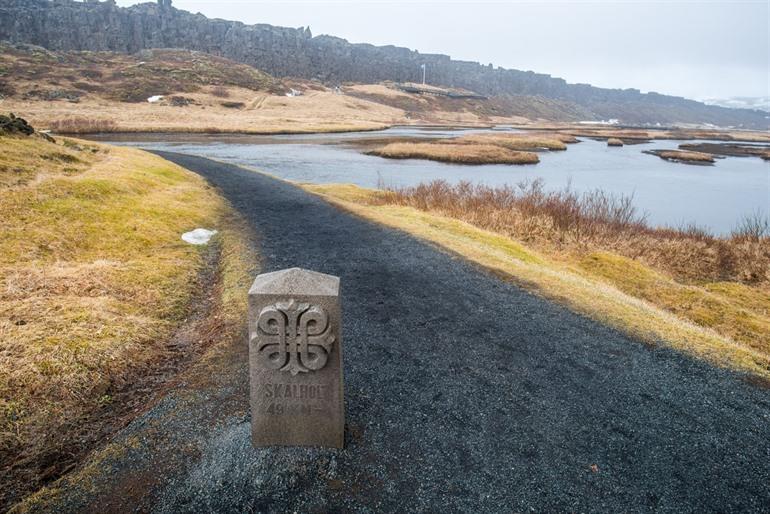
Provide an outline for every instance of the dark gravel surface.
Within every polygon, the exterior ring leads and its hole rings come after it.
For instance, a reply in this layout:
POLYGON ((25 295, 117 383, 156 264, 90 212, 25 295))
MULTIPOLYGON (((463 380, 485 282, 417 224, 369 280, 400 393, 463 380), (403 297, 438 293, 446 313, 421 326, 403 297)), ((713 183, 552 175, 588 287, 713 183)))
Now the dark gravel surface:
POLYGON ((149 510, 159 512, 368 512, 675 511, 768 511, 770 507, 770 392, 735 373, 719 370, 666 349, 651 347, 505 282, 464 261, 402 233, 355 218, 286 183, 234 166, 169 152, 158 154, 200 174, 221 190, 259 234, 264 272, 299 266, 342 277, 347 424, 346 450, 250 448, 246 364, 242 358, 216 375, 216 385, 193 391, 181 387, 127 428, 122 436, 134 449, 113 459, 88 487, 65 484, 56 510, 149 510))

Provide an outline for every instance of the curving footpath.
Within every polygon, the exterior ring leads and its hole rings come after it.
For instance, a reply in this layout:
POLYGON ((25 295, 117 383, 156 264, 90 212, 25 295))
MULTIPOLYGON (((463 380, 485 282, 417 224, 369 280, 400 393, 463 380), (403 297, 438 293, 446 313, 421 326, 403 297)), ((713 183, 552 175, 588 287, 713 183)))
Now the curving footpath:
POLYGON ((56 491, 31 504, 31 511, 272 512, 508 512, 533 511, 616 512, 659 511, 766 511, 770 506, 770 390, 739 374, 717 369, 661 347, 651 347, 509 284, 464 261, 402 233, 355 218, 284 182, 238 167, 186 155, 158 152, 161 156, 198 173, 219 189, 252 225, 259 237, 264 272, 299 266, 342 277, 347 425, 345 450, 250 448, 246 343, 196 365, 162 399, 123 430, 90 467, 63 480, 56 491))

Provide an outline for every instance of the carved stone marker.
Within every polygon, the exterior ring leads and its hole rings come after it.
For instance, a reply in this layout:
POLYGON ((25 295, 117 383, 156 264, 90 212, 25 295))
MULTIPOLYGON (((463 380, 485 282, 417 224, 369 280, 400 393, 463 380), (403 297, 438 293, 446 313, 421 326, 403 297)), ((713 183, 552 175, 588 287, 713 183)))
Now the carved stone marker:
POLYGON ((342 448, 344 440, 344 414, 340 302, 339 304, 339 278, 297 268, 258 275, 249 292, 249 350, 252 426, 252 444, 257 447, 279 445, 288 446, 321 446, 342 448))

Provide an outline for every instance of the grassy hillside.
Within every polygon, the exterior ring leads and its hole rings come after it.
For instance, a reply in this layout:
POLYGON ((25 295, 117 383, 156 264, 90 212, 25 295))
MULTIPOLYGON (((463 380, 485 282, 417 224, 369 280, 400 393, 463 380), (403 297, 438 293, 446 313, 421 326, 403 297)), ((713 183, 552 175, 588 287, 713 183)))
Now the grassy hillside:
POLYGON ((597 196, 583 200, 567 193, 547 194, 535 187, 519 193, 466 184, 455 187, 439 183, 396 191, 369 190, 350 185, 307 185, 303 187, 363 217, 404 230, 473 260, 528 288, 632 334, 653 345, 662 343, 717 364, 770 379, 770 237, 751 228, 758 225, 749 222, 730 239, 716 239, 703 234, 651 230, 635 217, 630 205, 597 196))
POLYGON ((27 99, 58 100, 74 102, 89 95, 121 102, 145 102, 149 96, 177 93, 193 93, 205 86, 231 86, 257 91, 284 92, 281 82, 252 67, 208 54, 183 50, 149 50, 133 55, 104 52, 53 52, 37 47, 17 48, 3 43, 0 47, 0 94, 6 96, 19 95, 27 99))
POLYGON ((400 91, 391 84, 344 84, 335 89, 316 80, 276 79, 253 67, 201 52, 173 49, 146 50, 133 55, 108 52, 75 52, 51 51, 38 47, 0 43, 0 97, 6 110, 24 113, 36 126, 67 134, 106 132, 171 132, 271 134, 373 130, 399 125, 487 126, 498 124, 548 128, 571 128, 592 137, 601 135, 582 125, 570 126, 570 122, 595 118, 589 111, 570 102, 537 96, 510 95, 487 98, 453 98, 400 91), (163 97, 154 102, 147 102, 151 97, 163 97))
POLYGON ((441 96, 410 94, 381 85, 354 85, 344 88, 348 95, 404 110, 409 119, 422 120, 425 124, 445 123, 453 118, 458 123, 466 123, 472 120, 491 122, 504 118, 510 123, 520 123, 529 120, 547 120, 565 122, 592 119, 592 115, 589 111, 571 103, 541 96, 515 95, 496 96, 486 99, 460 99, 441 96))
POLYGON ((0 507, 52 479, 73 465, 79 456, 118 425, 125 416, 142 407, 152 389, 203 347, 238 335, 245 315, 245 295, 232 294, 246 288, 254 256, 244 244, 248 237, 227 204, 197 175, 145 152, 63 139, 55 143, 35 137, 0 136, 0 306, 0 463, 0 507), (213 329, 210 333, 182 336, 176 330, 194 313, 202 300, 210 304, 199 321, 213 329), (180 239, 181 234, 198 227, 217 228, 221 233, 206 247, 191 246, 180 239))
POLYGON ((0 43, 0 97, 6 110, 23 113, 38 128, 69 134, 106 132, 305 133, 380 129, 395 123, 405 122, 404 112, 395 108, 340 94, 313 81, 277 80, 252 67, 203 53, 183 50, 150 50, 131 55, 106 52, 53 52, 38 47, 16 46, 0 43), (301 91, 301 96, 285 96, 292 88, 301 91), (156 102, 147 102, 150 97, 162 97, 156 102))

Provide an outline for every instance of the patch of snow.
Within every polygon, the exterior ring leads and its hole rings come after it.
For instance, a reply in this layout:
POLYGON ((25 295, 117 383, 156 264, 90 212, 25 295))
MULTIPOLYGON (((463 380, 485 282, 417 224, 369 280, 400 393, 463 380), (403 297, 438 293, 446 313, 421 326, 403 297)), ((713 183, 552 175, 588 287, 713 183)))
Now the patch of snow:
POLYGON ((608 119, 610 120, 588 121, 580 121, 577 123, 582 124, 606 125, 615 125, 619 124, 619 120, 617 119, 608 119))
POLYGON ((185 233, 181 236, 182 240, 190 244, 197 245, 203 245, 208 244, 209 240, 218 232, 215 230, 210 230, 202 228, 198 228, 194 230, 185 233))
POLYGON ((162 95, 155 95, 153 96, 152 96, 147 99, 147 102, 152 103, 156 103, 162 100, 165 97, 162 95))
POLYGON ((298 90, 291 88, 289 93, 288 91, 286 94, 287 97, 292 97, 301 96, 302 94, 302 92, 298 90))
POLYGON ((703 102, 709 105, 714 105, 729 108, 754 109, 770 112, 770 96, 752 97, 744 97, 714 98, 710 98, 702 99, 703 102))

